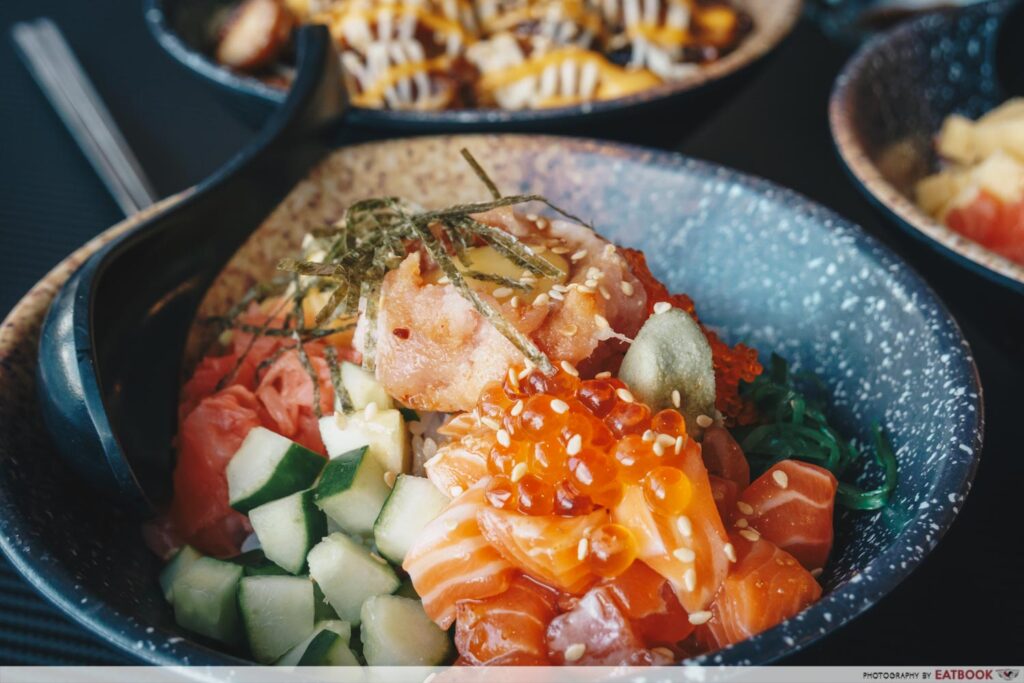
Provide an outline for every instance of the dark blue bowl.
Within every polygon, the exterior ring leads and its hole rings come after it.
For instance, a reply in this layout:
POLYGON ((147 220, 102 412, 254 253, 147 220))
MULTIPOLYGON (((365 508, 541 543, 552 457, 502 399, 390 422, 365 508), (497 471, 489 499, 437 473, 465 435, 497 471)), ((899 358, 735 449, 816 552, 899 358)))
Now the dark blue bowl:
MULTIPOLYGON (((565 129, 584 120, 590 123, 615 117, 645 113, 668 104, 690 103, 697 96, 738 76, 777 47, 792 29, 800 14, 802 0, 734 0, 754 18, 754 29, 734 52, 702 69, 692 77, 620 99, 543 110, 509 111, 494 109, 473 109, 436 112, 397 111, 355 108, 348 114, 347 122, 355 125, 382 129, 424 132, 467 132, 476 131, 565 129)), ((235 0, 144 0, 145 19, 157 41, 177 60, 223 92, 229 105, 247 123, 260 126, 287 95, 282 88, 271 86, 253 77, 231 71, 210 59, 211 29, 216 14, 235 0)))
MULTIPOLYGON (((769 183, 677 155, 600 142, 538 136, 461 136, 420 138, 343 148, 314 173, 282 214, 263 225, 214 286, 221 297, 251 276, 261 276, 274 265, 256 254, 295 239, 302 218, 316 223, 355 198, 383 194, 413 194, 427 206, 482 197, 477 180, 457 162, 462 146, 484 161, 504 191, 538 191, 593 221, 612 240, 646 250, 654 270, 674 290, 692 293, 702 318, 722 330, 728 339, 751 342, 763 353, 778 351, 800 368, 818 372, 831 390, 833 415, 850 434, 867 440, 872 421, 886 425, 897 452, 901 477, 891 505, 883 512, 839 514, 836 549, 822 579, 826 592, 822 600, 788 622, 726 650, 699 659, 701 663, 768 663, 823 637, 866 610, 907 577, 940 540, 964 502, 980 453, 982 429, 981 391, 971 353, 955 322, 925 283, 907 265, 857 227, 800 196, 769 183)), ((237 662, 178 630, 156 582, 158 561, 147 552, 134 519, 95 494, 65 468, 44 434, 35 401, 34 368, 40 323, 57 287, 95 245, 90 245, 48 277, 23 300, 0 329, 0 527, 0 547, 29 581, 72 617, 139 660, 164 664, 237 662)), ((178 363, 155 348, 153 363, 178 363)))
POLYGON ((894 225, 904 230, 958 264, 1020 294, 1024 294, 1024 267, 988 250, 943 225, 917 207, 912 197, 915 182, 938 168, 932 141, 946 116, 957 113, 976 118, 1006 100, 997 79, 996 42, 1001 19, 1013 1, 999 0, 958 10, 931 15, 912 21, 866 43, 845 67, 835 84, 829 110, 832 135, 840 157, 856 185, 894 225))

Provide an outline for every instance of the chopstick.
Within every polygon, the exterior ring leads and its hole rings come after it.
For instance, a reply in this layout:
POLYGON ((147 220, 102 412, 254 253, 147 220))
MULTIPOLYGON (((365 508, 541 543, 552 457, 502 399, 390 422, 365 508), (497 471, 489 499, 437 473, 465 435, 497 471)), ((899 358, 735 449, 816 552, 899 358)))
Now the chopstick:
POLYGON ((124 213, 131 215, 153 204, 159 198, 104 104, 56 25, 46 17, 32 21, 18 23, 12 29, 12 36, 28 69, 124 213))

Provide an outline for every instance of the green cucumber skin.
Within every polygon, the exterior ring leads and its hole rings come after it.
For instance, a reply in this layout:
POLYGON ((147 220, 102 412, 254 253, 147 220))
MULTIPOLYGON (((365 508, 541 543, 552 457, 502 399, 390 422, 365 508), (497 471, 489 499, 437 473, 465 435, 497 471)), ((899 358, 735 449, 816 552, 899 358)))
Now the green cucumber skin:
MULTIPOLYGON (((287 498, 298 496, 301 518, 305 523, 299 533, 303 534, 305 547, 300 565, 286 566, 281 558, 266 558, 271 562, 293 575, 299 575, 305 573, 308 566, 306 555, 327 533, 327 522, 324 514, 314 502, 314 493, 311 489, 292 495, 287 498)), ((277 573, 271 568, 256 573, 260 574, 273 574, 277 573)), ((268 550, 266 545, 261 551, 265 554, 268 550)))
POLYGON ((229 645, 234 645, 242 642, 242 631, 238 600, 238 586, 243 576, 243 570, 240 566, 208 557, 202 557, 194 562, 174 583, 175 604, 175 620, 182 628, 229 645), (218 582, 212 589, 218 593, 215 597, 211 592, 211 586, 201 584, 202 573, 209 575, 213 572, 219 573, 218 582))
POLYGON ((245 576, 288 575, 288 571, 280 567, 267 558, 264 552, 260 549, 254 549, 233 557, 229 561, 243 567, 245 576))
POLYGON ((323 630, 318 633, 309 644, 297 666, 359 666, 358 661, 349 649, 347 644, 341 636, 329 630, 323 630))
POLYGON ((336 620, 340 620, 340 617, 332 606, 328 603, 325 595, 319 585, 314 582, 314 618, 315 622, 336 620))
POLYGON ((165 599, 168 603, 173 604, 173 584, 177 577, 183 574, 194 562, 202 557, 201 553, 189 545, 185 545, 177 552, 160 573, 159 580, 165 599))
POLYGON ((329 461, 325 467, 315 490, 315 499, 319 501, 327 499, 350 488, 368 451, 369 446, 364 446, 343 454, 329 461))
POLYGON ((230 506, 239 512, 247 513, 256 507, 301 491, 313 485, 326 463, 326 458, 294 442, 281 459, 266 484, 250 495, 241 499, 231 501, 230 506))
MULTIPOLYGON (((277 659, 308 636, 314 628, 314 612, 312 582, 304 577, 278 576, 259 576, 241 578, 238 589, 238 602, 240 617, 250 650, 257 661, 267 665, 277 659), (267 626, 266 619, 261 622, 255 621, 255 617, 250 615, 259 612, 250 603, 249 593, 257 586, 268 582, 280 582, 287 585, 289 592, 295 587, 302 591, 298 601, 290 601, 288 607, 294 607, 301 611, 303 607, 308 607, 308 629, 300 635, 296 633, 288 634, 295 640, 282 646, 279 642, 275 642, 276 636, 268 640, 259 629, 267 626), (272 645, 276 646, 274 650, 266 650, 272 645), (302 604, 308 600, 308 605, 302 604), (302 589, 308 587, 308 591, 302 589)), ((281 611, 272 616, 280 618, 281 611)))

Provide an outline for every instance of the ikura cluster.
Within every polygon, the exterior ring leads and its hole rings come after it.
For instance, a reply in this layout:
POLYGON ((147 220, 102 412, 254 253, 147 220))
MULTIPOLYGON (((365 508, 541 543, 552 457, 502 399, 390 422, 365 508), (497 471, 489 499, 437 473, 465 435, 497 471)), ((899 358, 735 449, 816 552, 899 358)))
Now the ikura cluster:
MULTIPOLYGON (((581 381, 572 367, 566 367, 549 376, 537 370, 516 374, 512 371, 503 383, 490 384, 483 392, 477 408, 482 422, 496 429, 496 441, 486 460, 492 479, 485 495, 491 506, 530 515, 579 516, 589 514, 597 507, 612 508, 618 504, 626 486, 640 486, 651 508, 669 514, 679 514, 687 505, 692 494, 691 483, 679 467, 686 457, 699 456, 699 446, 688 437, 682 415, 673 409, 652 414, 650 408, 635 399, 622 381, 606 376, 581 381)), ((612 528, 600 536, 611 546, 628 547, 633 541, 612 528)))

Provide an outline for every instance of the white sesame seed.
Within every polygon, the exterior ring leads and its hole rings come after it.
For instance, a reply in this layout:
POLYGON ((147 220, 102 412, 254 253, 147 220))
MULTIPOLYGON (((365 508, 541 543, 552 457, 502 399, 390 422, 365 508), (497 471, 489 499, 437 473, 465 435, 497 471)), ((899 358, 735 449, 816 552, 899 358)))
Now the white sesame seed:
POLYGON ((672 552, 675 558, 682 562, 691 563, 695 561, 696 555, 692 549, 681 547, 672 552))
POLYGON ((510 306, 517 309, 520 304, 520 301, 518 296, 513 296, 509 301, 510 306))
POLYGON ((617 397, 624 402, 629 403, 633 403, 635 399, 631 392, 624 388, 617 388, 616 393, 617 397))
POLYGON ((689 622, 694 625, 701 625, 710 621, 713 615, 711 611, 697 611, 688 615, 689 622))
POLYGON ((446 285, 451 283, 449 282, 451 282, 449 277, 445 276, 442 277, 438 279, 438 284, 446 285))
POLYGON ((748 528, 749 524, 748 520, 744 518, 739 518, 734 522, 734 526, 741 529, 748 528))
POLYGON ((611 377, 612 376, 610 371, 603 371, 595 375, 595 379, 607 379, 611 377))
POLYGON ((582 259, 587 256, 587 250, 581 249, 574 253, 570 256, 570 260, 574 262, 582 259))
POLYGON ((681 405, 681 395, 678 389, 673 389, 671 393, 671 400, 674 407, 679 408, 681 405))
POLYGON ((696 588, 697 584, 697 577, 695 569, 691 567, 684 572, 683 580, 685 589, 689 592, 693 592, 696 588))
POLYGON ((524 402, 520 399, 514 404, 510 410, 510 415, 514 417, 520 415, 524 408, 524 402))
POLYGON ((730 543, 726 543, 723 547, 723 551, 729 561, 734 563, 737 562, 737 557, 734 546, 730 543))
POLYGON ((620 281, 620 287, 621 291, 627 296, 631 296, 634 294, 635 290, 633 286, 630 282, 624 281, 620 281))
POLYGON ((577 551, 577 556, 578 560, 583 561, 587 555, 589 550, 589 542, 587 538, 581 538, 578 544, 577 551))
POLYGON ((737 502, 737 507, 742 514, 747 515, 754 515, 754 510, 752 506, 742 501, 737 502))
POLYGON ((811 569, 810 573, 812 577, 816 578, 820 577, 823 572, 823 568, 818 567, 820 568, 811 569))
POLYGON ((574 377, 579 377, 579 373, 575 367, 572 364, 565 360, 560 363, 561 368, 568 374, 574 377))
POLYGON ((536 227, 540 230, 545 230, 549 225, 549 221, 543 217, 539 217, 536 222, 536 227))
POLYGON ((576 285, 572 286, 581 294, 589 295, 594 293, 594 289, 585 286, 576 285))
POLYGON ((603 286, 598 286, 598 290, 602 297, 606 300, 610 300, 611 296, 610 292, 603 286))
POLYGON ((566 453, 571 456, 579 453, 582 449, 582 437, 578 434, 574 434, 569 440, 566 446, 566 453))
POLYGON ((485 416, 480 419, 481 423, 491 429, 497 430, 501 429, 501 425, 498 421, 493 418, 489 416, 485 416))
POLYGON ((564 655, 565 660, 569 662, 574 662, 579 660, 584 656, 586 649, 585 643, 575 643, 566 648, 564 655))
POLYGON ((383 478, 385 483, 389 488, 393 488, 396 480, 396 473, 389 470, 384 472, 383 478))
POLYGON ((564 294, 563 294, 557 290, 553 289, 547 292, 551 299, 558 301, 564 301, 564 294))
POLYGON ((509 296, 513 294, 513 290, 508 287, 499 287, 493 290, 493 295, 497 298, 504 298, 509 296))
POLYGON ((586 275, 588 279, 598 279, 603 276, 603 272, 596 267, 592 266, 587 268, 586 275))
POLYGON ((785 471, 780 470, 776 470, 772 473, 772 477, 775 482, 780 488, 785 489, 788 487, 788 476, 785 471))
POLYGON ((665 447, 670 447, 674 445, 676 440, 675 437, 668 434, 661 433, 656 435, 656 441, 660 444, 665 447))
POLYGON ((692 536, 693 528, 691 520, 685 515, 680 515, 676 521, 677 526, 680 532, 684 537, 688 537, 692 536))
POLYGON ((605 257, 610 257, 615 254, 616 250, 615 245, 609 243, 604 246, 603 253, 605 257))
POLYGON ((610 327, 609 321, 603 316, 599 314, 594 314, 594 320, 598 327, 606 329, 610 327))
POLYGON ((555 284, 550 288, 553 290, 561 293, 565 293, 570 290, 570 286, 562 284, 555 284))
POLYGON ((365 417, 367 421, 371 421, 377 416, 378 412, 378 407, 375 402, 371 402, 366 405, 365 410, 365 417))
POLYGON ((598 284, 597 280, 591 278, 584 281, 584 286, 591 289, 596 288, 598 284))
POLYGON ((520 462, 514 466, 510 475, 510 479, 514 484, 520 480, 527 474, 528 470, 526 463, 520 462))
POLYGON ((560 399, 553 399, 550 404, 551 409, 558 414, 564 414, 568 412, 570 407, 566 402, 560 399))
POLYGON ((661 301, 656 303, 653 307, 653 311, 655 315, 659 315, 664 313, 672 309, 672 304, 666 301, 661 301))
POLYGON ((660 646, 651 649, 651 652, 660 655, 660 656, 671 660, 675 658, 674 652, 666 647, 660 646))
POLYGON ((654 431, 649 429, 642 434, 642 440, 645 442, 654 442, 656 438, 654 431))
POLYGON ((661 443, 656 441, 653 445, 652 449, 655 455, 662 458, 665 454, 665 448, 661 443))
POLYGON ((455 498, 461 495, 464 491, 463 487, 457 485, 450 487, 449 492, 452 498, 455 498))
POLYGON ((760 534, 756 530, 750 529, 742 529, 739 533, 742 537, 752 542, 757 542, 760 538, 760 534))
MULTIPOLYGON (((526 378, 532 371, 531 367, 528 365, 518 372, 517 379, 522 380, 526 378)), ((529 363, 528 358, 527 361, 529 363)))
POLYGON ((540 293, 534 300, 532 303, 533 306, 543 306, 548 304, 550 299, 546 293, 540 293))
POLYGON ((698 426, 702 428, 706 428, 710 427, 713 423, 713 419, 706 415, 701 414, 697 416, 695 420, 698 426))
POLYGON ((677 456, 681 452, 683 445, 684 441, 682 436, 677 436, 674 445, 674 452, 677 456))
POLYGON ((539 216, 537 214, 533 213, 527 213, 526 215, 525 213, 525 218, 529 221, 534 223, 538 220, 539 216))
POLYGON ((510 434, 504 429, 499 429, 496 434, 497 441, 504 447, 509 447, 511 443, 510 434))
POLYGON ((566 247, 562 246, 556 246, 551 248, 552 253, 561 255, 569 252, 571 250, 566 247))
POLYGON ((516 371, 511 367, 509 367, 507 373, 507 378, 509 382, 514 388, 518 388, 518 377, 516 371))

